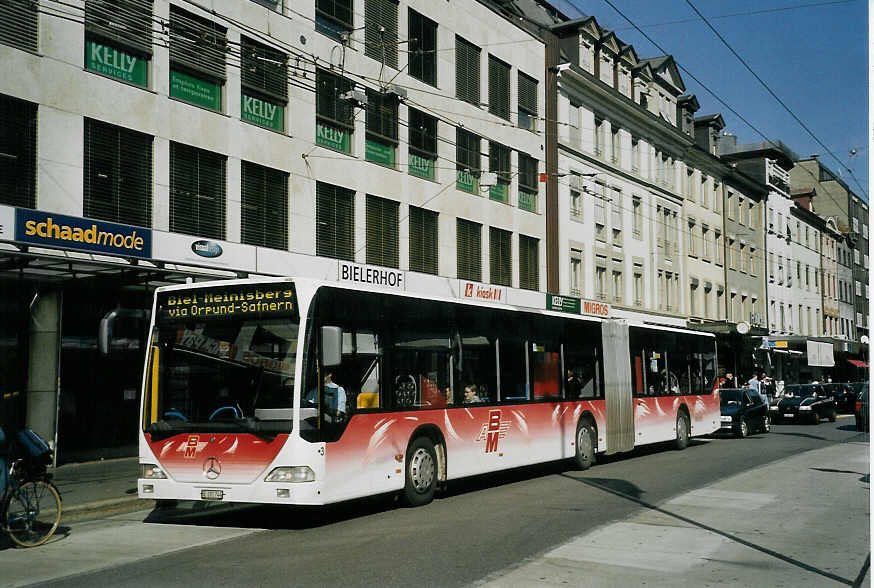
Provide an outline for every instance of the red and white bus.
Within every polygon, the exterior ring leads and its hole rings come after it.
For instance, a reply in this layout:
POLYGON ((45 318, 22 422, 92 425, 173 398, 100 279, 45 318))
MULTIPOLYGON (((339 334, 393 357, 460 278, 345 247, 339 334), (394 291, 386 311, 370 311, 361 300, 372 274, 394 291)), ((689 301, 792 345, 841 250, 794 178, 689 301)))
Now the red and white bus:
POLYGON ((381 493, 400 492, 409 505, 425 504, 448 480, 568 457, 587 469, 599 453, 625 452, 644 444, 669 441, 684 449, 690 437, 711 434, 719 428, 720 408, 716 380, 715 339, 709 334, 620 320, 567 315, 556 312, 395 293, 301 279, 235 280, 165 287, 156 292, 141 409, 139 497, 161 500, 201 500, 318 505, 381 493))

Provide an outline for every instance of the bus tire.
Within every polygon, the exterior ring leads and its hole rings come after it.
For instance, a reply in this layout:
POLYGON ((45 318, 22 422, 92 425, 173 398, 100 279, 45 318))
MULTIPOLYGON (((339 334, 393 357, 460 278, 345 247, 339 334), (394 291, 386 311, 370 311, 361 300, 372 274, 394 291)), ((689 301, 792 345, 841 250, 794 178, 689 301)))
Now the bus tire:
POLYGON ((676 425, 677 431, 675 443, 675 448, 678 450, 683 450, 688 446, 690 434, 689 433, 689 417, 683 412, 678 413, 676 425))
POLYGON ((577 465, 580 470, 587 470, 595 463, 596 455, 596 447, 595 443, 596 435, 593 425, 587 420, 581 420, 578 425, 575 440, 575 460, 577 465))
POLYGON ((421 436, 413 440, 408 447, 405 462, 405 486, 403 492, 404 503, 412 507, 420 506, 430 503, 433 499, 437 483, 437 462, 436 453, 433 442, 427 437, 421 436))

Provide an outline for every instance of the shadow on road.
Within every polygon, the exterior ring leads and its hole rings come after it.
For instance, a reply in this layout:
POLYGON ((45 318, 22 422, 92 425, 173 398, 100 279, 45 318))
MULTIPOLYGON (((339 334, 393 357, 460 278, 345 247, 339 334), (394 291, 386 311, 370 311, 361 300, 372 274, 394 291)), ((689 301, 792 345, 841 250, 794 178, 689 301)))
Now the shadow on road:
POLYGON ((624 480, 589 478, 577 478, 561 474, 570 479, 585 484, 591 487, 635 503, 642 507, 665 515, 723 537, 744 546, 758 551, 802 569, 848 586, 860 586, 866 575, 870 564, 870 553, 866 559, 856 579, 848 579, 811 565, 729 533, 649 503, 638 497, 646 492, 633 484, 624 480), (620 489, 627 488, 626 492, 620 489))

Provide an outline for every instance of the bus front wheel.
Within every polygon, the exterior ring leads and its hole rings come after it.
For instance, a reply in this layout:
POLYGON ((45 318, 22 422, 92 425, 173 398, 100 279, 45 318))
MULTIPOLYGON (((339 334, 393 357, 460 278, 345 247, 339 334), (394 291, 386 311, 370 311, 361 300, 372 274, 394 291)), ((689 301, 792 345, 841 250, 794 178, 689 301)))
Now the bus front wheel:
POLYGON ((679 450, 683 450, 688 446, 690 434, 689 431, 689 419, 687 415, 681 412, 677 417, 677 421, 676 425, 677 431, 676 435, 675 448, 679 450))
POLYGON ((575 459, 579 469, 585 470, 591 467, 595 461, 595 433, 594 428, 590 422, 583 420, 578 424, 576 438, 576 448, 575 459))
POLYGON ((405 483, 403 494, 404 502, 410 506, 420 506, 430 503, 433 499, 437 481, 437 460, 434 445, 428 437, 418 437, 409 445, 406 456, 405 483))

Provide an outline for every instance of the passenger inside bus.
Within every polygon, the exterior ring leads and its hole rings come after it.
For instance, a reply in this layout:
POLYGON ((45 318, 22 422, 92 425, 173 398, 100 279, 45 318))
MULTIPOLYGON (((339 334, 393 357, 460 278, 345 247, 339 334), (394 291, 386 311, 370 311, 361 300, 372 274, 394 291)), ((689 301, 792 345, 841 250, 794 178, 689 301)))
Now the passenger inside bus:
POLYGON ((483 402, 478 395, 476 386, 472 384, 464 385, 464 404, 470 404, 483 402))

